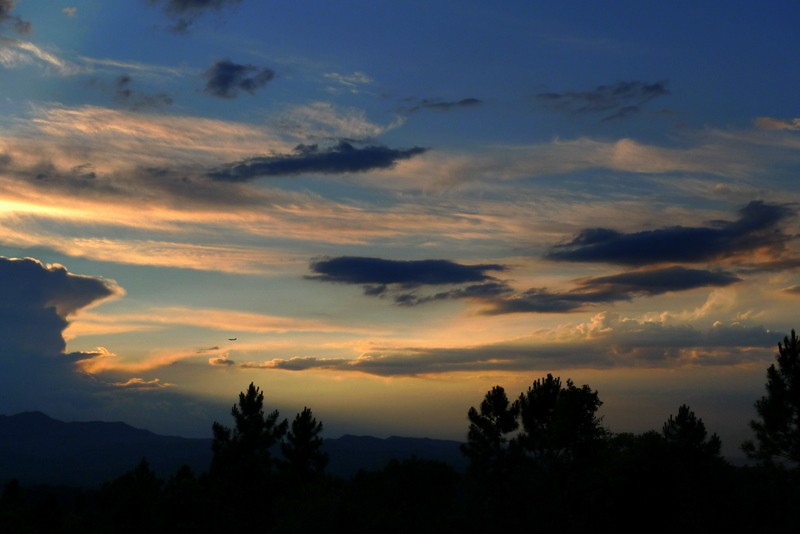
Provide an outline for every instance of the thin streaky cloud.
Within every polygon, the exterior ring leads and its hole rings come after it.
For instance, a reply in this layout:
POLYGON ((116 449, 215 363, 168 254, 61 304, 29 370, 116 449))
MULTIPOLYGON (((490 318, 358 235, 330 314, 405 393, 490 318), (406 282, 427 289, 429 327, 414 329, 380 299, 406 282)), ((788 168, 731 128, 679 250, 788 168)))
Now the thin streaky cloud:
POLYGON ((71 76, 83 73, 87 69, 59 57, 30 42, 0 36, 0 65, 11 68, 32 64, 42 65, 45 69, 49 69, 62 76, 71 76))
POLYGON ((767 130, 782 130, 795 131, 800 130, 800 119, 797 118, 793 119, 783 119, 768 117, 759 117, 754 120, 756 127, 767 130))
POLYGON ((587 91, 543 92, 536 95, 537 100, 544 106, 563 112, 576 115, 597 114, 604 114, 602 121, 617 120, 637 114, 644 105, 650 101, 671 94, 667 88, 668 82, 664 80, 650 83, 636 80, 620 82, 612 85, 601 85, 587 91))

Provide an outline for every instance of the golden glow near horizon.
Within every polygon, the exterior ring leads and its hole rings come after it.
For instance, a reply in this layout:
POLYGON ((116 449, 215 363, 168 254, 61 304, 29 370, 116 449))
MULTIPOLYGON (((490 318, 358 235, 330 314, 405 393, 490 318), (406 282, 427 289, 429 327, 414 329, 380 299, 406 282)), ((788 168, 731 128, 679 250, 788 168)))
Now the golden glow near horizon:
MULTIPOLYGON (((8 7, 33 30, 22 36, 0 16, 0 124, 0 291, 7 320, 23 321, 7 338, 16 358, 0 361, 0 377, 42 376, 46 398, 69 397, 76 415, 148 418, 152 407, 194 406, 192 425, 204 417, 201 403, 226 404, 252 380, 279 406, 310 403, 340 428, 457 436, 467 409, 497 382, 516 393, 549 371, 601 389, 609 421, 637 428, 657 424, 683 401, 730 436, 744 433, 749 410, 778 341, 791 328, 800 288, 800 190, 796 183, 800 154, 794 70, 785 68, 776 84, 766 63, 792 65, 791 47, 776 48, 772 24, 734 17, 754 37, 745 53, 733 28, 714 28, 714 53, 665 38, 657 54, 636 28, 652 26, 627 9, 613 28, 586 23, 562 6, 497 5, 489 17, 466 9, 456 18, 439 4, 421 18, 401 2, 372 13, 333 12, 322 2, 302 7, 305 32, 295 32, 299 7, 238 1, 236 12, 198 7, 188 32, 169 32, 170 13, 151 3, 82 4, 71 12, 34 0, 8 7), (735 54, 741 73, 720 67, 719 50, 735 54), (230 71, 219 71, 221 57, 231 62, 230 71), (453 54, 478 44, 475 54, 453 54), (349 32, 340 40, 331 28, 349 32)), ((36 393, 16 390, 0 411, 25 408, 36 393)))

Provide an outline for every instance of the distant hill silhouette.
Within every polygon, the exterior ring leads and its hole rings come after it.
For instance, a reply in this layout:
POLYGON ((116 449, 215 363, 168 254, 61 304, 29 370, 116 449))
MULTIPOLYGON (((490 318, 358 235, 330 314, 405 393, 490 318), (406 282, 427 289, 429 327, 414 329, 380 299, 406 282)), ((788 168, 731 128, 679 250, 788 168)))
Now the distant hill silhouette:
POLYGON ((26 412, 11 416, 0 416, 0 483, 15 478, 26 484, 60 484, 83 487, 90 487, 114 478, 133 468, 143 458, 147 459, 152 469, 161 476, 170 476, 184 463, 197 472, 206 471, 211 459, 211 439, 194 439, 159 435, 118 422, 64 422, 51 418, 40 412, 26 412))
MULTIPOLYGON (((196 474, 205 472, 210 464, 212 439, 197 439, 160 435, 119 422, 65 422, 54 419, 40 412, 26 412, 11 416, 0 415, 0 485, 15 478, 25 485, 41 484, 92 487, 113 479, 132 469, 142 458, 146 458, 153 470, 162 478, 172 476, 182 464, 188 464, 196 474)), ((385 439, 366 436, 345 435, 339 438, 325 440, 324 448, 331 458, 326 472, 333 475, 348 478, 354 475, 359 469, 380 470, 392 459, 400 460, 414 457, 445 462, 459 470, 464 470, 466 463, 459 451, 459 443, 455 441, 415 438, 392 437, 385 439)))

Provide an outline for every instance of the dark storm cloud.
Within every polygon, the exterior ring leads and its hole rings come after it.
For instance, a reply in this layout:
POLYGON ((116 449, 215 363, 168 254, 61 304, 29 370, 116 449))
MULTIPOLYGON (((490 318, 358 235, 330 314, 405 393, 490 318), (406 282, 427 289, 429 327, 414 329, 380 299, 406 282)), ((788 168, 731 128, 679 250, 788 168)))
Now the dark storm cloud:
POLYGON ((30 32, 31 27, 31 23, 23 20, 19 17, 12 14, 12 12, 16 5, 16 0, 0 0, 0 26, 8 23, 13 26, 15 31, 21 34, 26 34, 30 32))
POLYGON ((406 113, 414 113, 421 110, 450 111, 455 109, 480 106, 483 102, 479 99, 470 97, 455 101, 445 101, 438 99, 410 99, 408 107, 402 107, 400 111, 406 113))
POLYGON ((149 0, 150 5, 163 5, 164 12, 175 21, 171 29, 177 33, 186 33, 193 23, 205 13, 212 10, 218 12, 222 11, 225 7, 231 7, 239 4, 242 0, 149 0))
POLYGON ((158 109, 172 105, 173 101, 171 97, 165 93, 161 93, 149 94, 138 91, 132 88, 133 79, 128 75, 124 75, 117 78, 115 84, 115 101, 124 107, 135 111, 145 109, 158 109))
POLYGON ((120 290, 114 283, 97 278, 72 274, 60 265, 47 266, 37 260, 29 258, 21 259, 0 258, 0 309, 7 313, 14 313, 8 310, 19 310, 26 309, 43 311, 56 314, 63 319, 80 309, 94 302, 117 294, 120 290))
POLYGON ((464 265, 447 260, 388 260, 379 258, 343 256, 311 262, 310 269, 316 274, 307 278, 323 281, 374 286, 398 285, 405 287, 415 287, 425 285, 459 284, 490 281, 494 278, 485 273, 489 271, 504 271, 507 267, 497 264, 464 265))
POLYGON ((373 145, 358 148, 343 141, 333 147, 321 149, 316 145, 298 145, 293 154, 250 158, 227 166, 208 174, 212 179, 220 181, 239 182, 267 176, 287 176, 307 173, 316 174, 335 174, 363 172, 375 169, 384 169, 393 167, 397 161, 410 158, 428 150, 420 147, 403 150, 392 149, 383 146, 373 145))
POLYGON ((114 282, 93 277, 71 274, 61 265, 46 265, 34 259, 12 259, 0 257, 0 389, 3 393, 3 408, 8 409, 7 403, 27 399, 31 402, 38 402, 65 389, 71 389, 81 380, 74 367, 75 362, 90 355, 82 353, 65 354, 66 344, 63 335, 70 315, 94 303, 123 292, 114 282))
POLYGON ((606 121, 624 118, 638 113, 643 105, 656 98, 671 94, 667 88, 667 81, 660 81, 653 83, 649 83, 638 81, 626 81, 611 85, 601 85, 589 91, 576 92, 572 91, 538 93, 535 98, 543 105, 569 114, 607 114, 602 120, 606 121))
POLYGON ((228 60, 220 60, 213 64, 203 75, 206 81, 204 91, 213 96, 221 98, 235 98, 242 90, 254 95, 256 90, 263 87, 274 78, 275 72, 268 68, 260 68, 253 65, 243 65, 234 63, 228 60))
POLYGON ((717 221, 705 227, 688 227, 676 226, 625 234, 608 228, 595 228, 583 230, 569 242, 553 246, 546 255, 548 259, 560 261, 613 263, 627 265, 646 265, 667 262, 703 262, 766 248, 781 250, 789 238, 778 229, 778 224, 794 214, 794 210, 785 205, 770 204, 754 200, 739 211, 740 217, 735 222, 717 221))
MULTIPOLYGON (((22 366, 34 365, 36 360, 63 355, 66 346, 62 333, 68 325, 68 316, 97 301, 119 294, 121 290, 114 283, 97 278, 70 274, 64 267, 57 265, 47 266, 34 259, 12 259, 0 257, 0 353, 8 357, 20 358, 18 364, 22 366)), ((9 364, 18 365, 10 361, 2 361, 0 367, 9 364)))
POLYGON ((533 337, 462 348, 379 348, 353 359, 331 359, 307 357, 270 360, 262 363, 251 362, 241 366, 251 369, 279 369, 293 371, 320 369, 343 371, 357 371, 380 376, 410 376, 465 371, 475 372, 494 371, 536 371, 573 368, 592 369, 627 368, 671 368, 685 366, 714 366, 769 361, 777 343, 785 334, 768 330, 761 326, 719 325, 703 330, 687 325, 669 325, 620 318, 612 314, 600 314, 593 319, 600 331, 590 335, 580 334, 563 341, 550 341, 533 337))
POLYGON ((689 290, 704 287, 723 287, 741 281, 735 275, 722 271, 712 271, 675 266, 668 268, 643 271, 636 271, 579 280, 575 289, 562 292, 551 292, 544 288, 533 288, 512 297, 489 301, 491 307, 484 312, 490 314, 525 313, 563 313, 581 310, 590 305, 631 300, 636 297, 647 296, 654 296, 670 292, 689 290))

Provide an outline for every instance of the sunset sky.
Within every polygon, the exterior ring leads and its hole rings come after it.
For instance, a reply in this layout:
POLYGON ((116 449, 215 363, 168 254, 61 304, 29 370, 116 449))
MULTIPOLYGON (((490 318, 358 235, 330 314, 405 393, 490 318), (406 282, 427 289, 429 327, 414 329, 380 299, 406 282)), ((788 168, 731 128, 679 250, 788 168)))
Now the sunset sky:
POLYGON ((211 421, 230 423, 228 409, 252 380, 265 391, 266 404, 289 418, 308 405, 333 437, 346 433, 464 439, 467 412, 496 383, 515 396, 548 372, 599 390, 605 424, 615 432, 657 429, 686 402, 734 455, 764 387, 765 371, 785 333, 799 326, 800 63, 797 2, 741 2, 723 11, 717 2, 344 1, 192 0, 0 0, 0 414, 39 409, 63 420, 120 420, 161 433, 210 438, 211 421))

